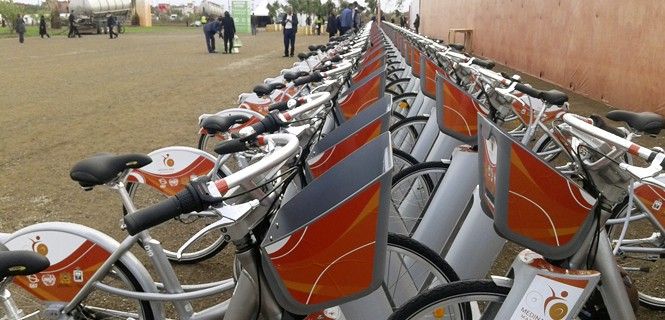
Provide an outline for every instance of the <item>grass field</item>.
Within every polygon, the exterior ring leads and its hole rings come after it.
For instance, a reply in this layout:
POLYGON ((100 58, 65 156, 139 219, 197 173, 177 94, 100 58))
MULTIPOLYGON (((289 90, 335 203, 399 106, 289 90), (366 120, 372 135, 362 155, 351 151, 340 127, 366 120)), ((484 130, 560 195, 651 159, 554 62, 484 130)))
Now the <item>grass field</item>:
MULTIPOLYGON (((158 25, 151 27, 125 26, 125 33, 145 33, 186 32, 194 32, 194 30, 200 30, 200 27, 187 27, 184 25, 158 25)), ((58 29, 54 29, 48 28, 47 31, 51 36, 67 36, 69 28, 66 25, 58 29)), ((7 27, 3 28, 0 28, 0 38, 18 38, 18 35, 7 27)), ((25 37, 39 37, 39 29, 37 25, 33 26, 26 26, 26 32, 25 37)))

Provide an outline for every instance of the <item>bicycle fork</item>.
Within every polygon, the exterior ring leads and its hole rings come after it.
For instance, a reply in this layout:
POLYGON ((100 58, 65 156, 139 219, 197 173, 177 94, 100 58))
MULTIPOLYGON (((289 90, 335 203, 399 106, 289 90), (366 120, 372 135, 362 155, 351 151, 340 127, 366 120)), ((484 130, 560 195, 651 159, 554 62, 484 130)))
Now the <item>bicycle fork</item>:
POLYGON ((2 300, 2 304, 5 312, 6 318, 10 320, 17 319, 23 319, 24 315, 22 310, 17 306, 13 299, 10 291, 6 289, 7 285, 12 282, 12 277, 8 277, 0 282, 0 299, 2 300))
POLYGON ((259 269, 260 263, 260 256, 255 243, 246 243, 243 244, 233 243, 237 246, 236 256, 242 268, 238 278, 236 286, 228 308, 224 318, 226 320, 243 320, 255 318, 258 312, 262 315, 264 319, 282 319, 282 310, 276 301, 264 275, 259 269))

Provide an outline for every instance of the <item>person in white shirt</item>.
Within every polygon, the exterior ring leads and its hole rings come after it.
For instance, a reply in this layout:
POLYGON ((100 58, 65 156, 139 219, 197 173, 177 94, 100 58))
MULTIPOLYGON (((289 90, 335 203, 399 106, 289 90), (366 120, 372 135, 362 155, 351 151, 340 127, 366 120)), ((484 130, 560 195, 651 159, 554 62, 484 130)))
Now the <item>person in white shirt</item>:
POLYGON ((282 19, 281 23, 283 27, 284 43, 284 57, 294 56, 294 51, 296 32, 297 34, 298 22, 297 15, 293 13, 292 7, 288 7, 285 14, 282 19))

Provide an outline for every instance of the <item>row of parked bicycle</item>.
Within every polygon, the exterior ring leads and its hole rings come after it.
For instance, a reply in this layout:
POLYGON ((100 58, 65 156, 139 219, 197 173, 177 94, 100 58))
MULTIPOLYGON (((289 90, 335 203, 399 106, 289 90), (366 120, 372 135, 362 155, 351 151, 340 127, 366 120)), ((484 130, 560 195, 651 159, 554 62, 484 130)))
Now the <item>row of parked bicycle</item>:
POLYGON ((584 117, 568 112, 567 95, 554 90, 541 91, 521 82, 520 77, 492 71, 493 63, 467 55, 459 45, 443 45, 386 22, 379 25, 370 23, 357 34, 349 34, 299 55, 301 61, 238 98, 239 107, 201 116, 198 148, 166 147, 147 154, 99 154, 75 164, 70 174, 85 190, 104 185, 118 192, 124 207, 123 227, 129 235, 119 242, 97 230, 70 223, 46 221, 0 237, 0 287, 6 319, 40 318, 51 319, 434 319, 560 319, 634 319, 638 301, 652 308, 665 308, 665 292, 658 291, 663 225, 659 213, 665 181, 659 174, 665 155, 660 148, 648 149, 631 141, 642 133, 657 134, 665 125, 665 120, 656 114, 613 111, 607 117, 626 123, 626 128, 611 128, 599 116, 584 117), (171 263, 194 263, 216 256, 229 242, 235 246, 233 278, 200 284, 181 284, 171 263), (486 277, 507 240, 527 248, 518 254, 506 275, 486 277), (232 291, 230 299, 195 312, 191 301, 232 291), (158 283, 130 250, 142 248, 157 277, 158 283))

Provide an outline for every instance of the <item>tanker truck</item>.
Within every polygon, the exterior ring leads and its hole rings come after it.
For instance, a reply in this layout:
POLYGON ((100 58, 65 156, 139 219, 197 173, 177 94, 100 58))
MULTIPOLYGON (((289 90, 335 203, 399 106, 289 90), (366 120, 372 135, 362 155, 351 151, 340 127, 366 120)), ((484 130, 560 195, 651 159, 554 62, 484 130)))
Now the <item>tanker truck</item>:
POLYGON ((131 0, 70 0, 69 5, 69 9, 74 11, 78 27, 80 33, 108 33, 108 28, 106 24, 106 18, 107 14, 114 15, 120 25, 125 25, 129 18, 132 7, 131 0))
POLYGON ((221 5, 211 1, 207 0, 202 0, 201 3, 201 15, 208 17, 217 17, 222 16, 224 11, 224 7, 221 5))

